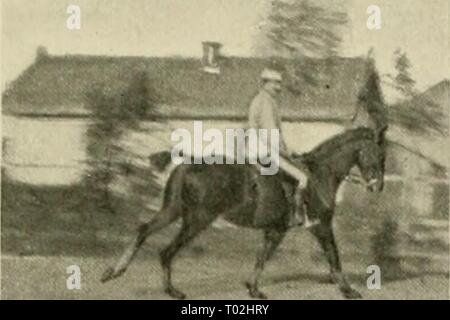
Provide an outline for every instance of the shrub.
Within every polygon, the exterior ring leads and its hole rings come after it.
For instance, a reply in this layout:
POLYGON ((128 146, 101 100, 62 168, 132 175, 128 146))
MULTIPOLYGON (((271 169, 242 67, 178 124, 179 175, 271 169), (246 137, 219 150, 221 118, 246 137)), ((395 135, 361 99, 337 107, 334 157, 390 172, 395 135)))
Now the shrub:
MULTIPOLYGON (((142 183, 150 190, 157 189, 152 175, 147 171, 135 165, 130 160, 135 156, 120 142, 125 133, 139 129, 140 122, 144 119, 155 119, 158 98, 146 73, 142 72, 137 72, 123 92, 114 92, 105 86, 97 86, 86 93, 86 106, 91 110, 93 118, 86 132, 88 161, 89 168, 85 181, 90 200, 95 202, 99 208, 114 212, 116 205, 113 200, 117 198, 111 196, 113 182, 123 176, 135 182, 135 190, 142 190, 142 183)), ((119 194, 119 198, 125 198, 129 199, 127 194, 119 194)))

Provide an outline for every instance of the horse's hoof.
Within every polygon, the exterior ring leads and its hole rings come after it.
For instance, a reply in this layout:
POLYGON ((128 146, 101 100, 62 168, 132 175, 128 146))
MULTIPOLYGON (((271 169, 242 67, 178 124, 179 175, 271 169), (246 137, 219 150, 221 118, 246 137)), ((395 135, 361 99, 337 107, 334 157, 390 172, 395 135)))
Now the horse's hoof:
POLYGON ((122 269, 118 271, 115 271, 112 267, 108 267, 103 274, 100 281, 103 283, 114 279, 117 278, 122 275, 125 271, 125 269, 122 269))
POLYGON ((245 283, 245 284, 248 290, 250 297, 254 298, 255 299, 267 300, 268 298, 266 295, 254 286, 248 282, 245 283))
POLYGON ((250 292, 250 296, 255 299, 266 300, 268 299, 267 295, 260 291, 256 289, 257 290, 253 290, 255 291, 250 292))
POLYGON ((342 291, 342 292, 345 298, 348 299, 362 299, 362 295, 356 290, 352 288, 347 288, 343 290, 342 291))
POLYGON ((103 274, 100 281, 103 283, 107 282, 108 281, 113 279, 114 277, 113 278, 114 273, 114 269, 112 267, 108 267, 103 274))
POLYGON ((329 283, 332 284, 338 284, 340 279, 339 279, 337 275, 333 273, 331 273, 328 278, 329 283))
POLYGON ((170 296, 175 299, 182 300, 186 299, 186 295, 182 292, 178 290, 171 286, 167 288, 166 288, 165 292, 170 296))

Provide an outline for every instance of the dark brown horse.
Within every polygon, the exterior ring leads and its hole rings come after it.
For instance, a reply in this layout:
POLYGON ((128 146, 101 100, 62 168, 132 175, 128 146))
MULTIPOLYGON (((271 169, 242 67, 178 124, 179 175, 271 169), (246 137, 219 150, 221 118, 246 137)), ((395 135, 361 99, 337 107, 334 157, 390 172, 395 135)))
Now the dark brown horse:
MULTIPOLYGON (((113 279, 123 274, 137 251, 148 236, 181 218, 182 226, 176 237, 160 254, 164 275, 164 288, 166 293, 175 298, 186 298, 184 294, 172 285, 171 276, 172 261, 176 254, 219 216, 239 226, 262 229, 265 235, 263 247, 258 255, 254 273, 247 285, 250 295, 255 298, 263 298, 267 297, 258 289, 258 282, 266 261, 271 257, 288 230, 289 208, 282 186, 283 175, 261 176, 253 166, 247 165, 180 165, 171 174, 164 193, 163 207, 150 222, 141 225, 135 237, 114 268, 108 268, 102 277, 102 281, 113 279)), ((370 129, 358 128, 332 138, 309 153, 299 157, 294 162, 299 165, 306 165, 313 177, 305 192, 309 214, 319 219, 321 223, 311 229, 325 252, 331 269, 331 278, 339 287, 344 296, 348 298, 357 298, 361 295, 350 286, 342 271, 332 227, 332 220, 335 209, 335 198, 338 187, 354 166, 359 167, 363 178, 371 191, 381 191, 383 187, 384 163, 384 153, 370 129), (324 193, 330 201, 328 205, 323 202, 324 193)), ((159 164, 163 167, 170 161, 170 155, 166 153, 166 160, 159 164)))

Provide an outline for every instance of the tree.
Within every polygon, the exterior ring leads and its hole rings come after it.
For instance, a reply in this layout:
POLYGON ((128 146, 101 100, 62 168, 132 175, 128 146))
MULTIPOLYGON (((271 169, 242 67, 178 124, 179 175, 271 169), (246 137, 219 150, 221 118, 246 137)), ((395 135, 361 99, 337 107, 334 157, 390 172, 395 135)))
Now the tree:
POLYGON ((98 207, 109 211, 113 211, 109 191, 109 186, 113 179, 114 175, 112 161, 116 156, 119 151, 114 143, 121 136, 122 132, 121 128, 116 123, 118 108, 118 103, 110 96, 105 88, 95 87, 86 94, 86 106, 91 109, 93 117, 92 121, 89 125, 86 133, 87 141, 88 167, 89 166, 86 182, 87 182, 87 194, 90 198, 98 207))
POLYGON ((314 83, 316 71, 313 61, 306 61, 302 58, 308 57, 321 58, 326 58, 337 55, 342 40, 340 33, 348 20, 346 13, 335 10, 330 7, 321 6, 308 0, 295 0, 289 1, 273 0, 270 13, 267 19, 266 28, 262 31, 268 41, 270 53, 277 56, 283 56, 295 59, 297 67, 291 66, 287 69, 295 82, 306 82, 310 84, 314 83))
POLYGON ((394 50, 395 71, 395 75, 389 74, 390 85, 401 94, 403 99, 390 107, 390 122, 413 132, 420 134, 433 134, 446 135, 448 130, 446 123, 439 122, 443 115, 441 109, 432 101, 418 92, 415 86, 416 82, 412 77, 410 71, 412 65, 406 53, 400 49, 394 50))
POLYGON ((146 72, 140 71, 135 74, 124 94, 121 95, 120 107, 119 108, 121 120, 121 125, 128 128, 134 128, 137 122, 141 121, 143 117, 154 120, 157 114, 156 111, 156 107, 160 99, 155 89, 146 72))
MULTIPOLYGON (((137 170, 128 160, 134 157, 127 148, 120 142, 125 133, 134 130, 139 130, 139 124, 145 118, 154 119, 156 115, 155 109, 159 99, 146 73, 138 71, 133 77, 128 86, 123 92, 115 93, 111 92, 108 87, 95 87, 86 94, 86 106, 91 110, 93 117, 87 131, 87 148, 89 168, 86 181, 89 195, 99 208, 114 212, 113 198, 111 194, 111 183, 120 175, 129 175, 137 170)), ((152 189, 150 185, 154 182, 151 175, 144 176, 141 169, 141 175, 148 190, 152 189)))
POLYGON ((416 82, 412 78, 410 71, 412 65, 406 53, 401 50, 402 49, 397 49, 394 53, 395 66, 396 74, 393 78, 393 82, 395 89, 399 91, 406 98, 410 98, 417 94, 415 87, 416 82))

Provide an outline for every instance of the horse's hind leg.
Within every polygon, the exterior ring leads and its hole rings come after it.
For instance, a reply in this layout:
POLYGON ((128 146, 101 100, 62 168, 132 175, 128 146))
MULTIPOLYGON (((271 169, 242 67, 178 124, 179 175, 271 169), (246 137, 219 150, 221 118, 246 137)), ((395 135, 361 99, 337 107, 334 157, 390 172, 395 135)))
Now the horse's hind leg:
POLYGON ((172 284, 172 263, 173 259, 178 252, 192 240, 203 230, 211 223, 213 219, 209 219, 201 221, 195 218, 195 221, 184 219, 181 229, 174 240, 164 249, 160 252, 161 263, 163 270, 163 281, 164 291, 172 297, 178 299, 183 299, 187 296, 184 293, 176 289, 172 284))
POLYGON ((156 216, 147 223, 142 224, 137 230, 137 234, 124 252, 114 268, 108 268, 104 273, 101 279, 102 283, 116 278, 124 273, 134 257, 136 253, 149 235, 164 228, 176 220, 180 214, 180 210, 168 207, 168 208, 162 210, 156 214, 156 216))
POLYGON ((273 255, 275 251, 281 242, 285 235, 286 231, 282 230, 266 230, 264 237, 264 245, 262 250, 258 254, 254 272, 251 278, 251 280, 246 283, 247 288, 251 297, 259 299, 267 299, 267 297, 264 293, 259 290, 259 280, 262 273, 264 269, 265 262, 269 260, 273 255))

